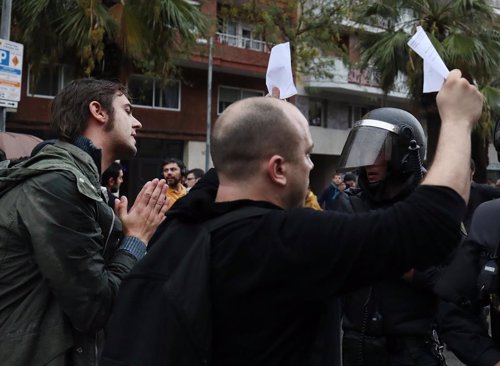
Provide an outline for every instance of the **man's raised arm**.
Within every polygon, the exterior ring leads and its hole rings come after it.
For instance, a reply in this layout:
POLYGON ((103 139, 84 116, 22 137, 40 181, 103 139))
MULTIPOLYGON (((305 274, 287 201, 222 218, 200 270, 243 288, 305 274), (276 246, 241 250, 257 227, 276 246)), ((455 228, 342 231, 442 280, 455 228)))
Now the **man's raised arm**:
POLYGON ((469 169, 471 148, 471 130, 480 117, 483 104, 483 97, 476 87, 470 84, 466 79, 462 78, 460 70, 452 70, 449 75, 444 85, 438 94, 436 99, 441 119, 441 129, 434 161, 423 183, 425 185, 436 185, 449 187, 457 192, 467 202, 469 197, 470 187, 470 173, 469 169))

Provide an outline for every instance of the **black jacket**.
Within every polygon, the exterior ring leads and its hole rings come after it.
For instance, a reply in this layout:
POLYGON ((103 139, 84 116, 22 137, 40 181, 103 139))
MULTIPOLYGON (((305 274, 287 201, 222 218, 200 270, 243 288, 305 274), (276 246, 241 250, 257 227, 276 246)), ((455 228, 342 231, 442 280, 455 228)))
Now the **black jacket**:
POLYGON ((479 297, 478 277, 481 269, 495 252, 500 241, 500 226, 497 221, 500 216, 500 200, 498 199, 481 204, 476 210, 473 216, 468 238, 461 244, 451 263, 445 270, 436 285, 436 291, 442 299, 438 307, 438 321, 441 335, 448 346, 462 362, 472 366, 490 366, 500 361, 500 316, 498 304, 498 290, 491 298, 489 294, 479 297), (488 330, 481 315, 481 308, 489 305, 490 309, 491 324, 493 339, 488 335, 488 330))
MULTIPOLYGON (((401 278, 395 278, 380 282, 346 295, 343 300, 343 331, 353 331, 370 336, 390 336, 394 337, 409 336, 430 336, 433 328, 436 299, 432 289, 439 272, 438 268, 433 266, 427 269, 413 272, 411 283, 401 278), (366 318, 371 318, 376 315, 381 324, 374 329, 367 324, 366 318)), ((367 212, 371 210, 390 207, 395 202, 375 201, 363 191, 357 191, 354 195, 348 196, 351 206, 351 211, 357 213, 367 212)))
MULTIPOLYGON (((458 238, 457 234, 465 204, 455 192, 447 188, 426 186, 418 188, 412 197, 386 210, 362 215, 349 215, 305 209, 283 210, 266 202, 242 201, 213 203, 216 188, 212 187, 208 191, 200 190, 203 180, 197 190, 176 202, 168 217, 192 221, 204 221, 243 206, 256 206, 269 208, 269 212, 259 217, 249 218, 229 224, 212 233, 210 256, 210 299, 212 332, 211 352, 213 365, 307 365, 313 356, 320 323, 331 299, 338 295, 388 277, 398 277, 410 268, 422 268, 444 259, 458 238)), ((124 348, 134 344, 134 335, 125 319, 112 331, 130 343, 122 343, 124 348)), ((159 329, 147 329, 142 336, 161 343, 176 335, 172 334, 163 339, 154 338, 159 329)), ((153 313, 149 315, 153 320, 158 315, 153 313)), ((170 329, 159 330, 168 333, 170 329)), ((140 301, 140 293, 135 300, 140 301)))
POLYGON ((477 207, 481 204, 490 200, 500 198, 500 188, 491 186, 486 184, 479 184, 475 182, 471 183, 470 195, 464 219, 464 224, 467 231, 469 231, 473 214, 477 207))

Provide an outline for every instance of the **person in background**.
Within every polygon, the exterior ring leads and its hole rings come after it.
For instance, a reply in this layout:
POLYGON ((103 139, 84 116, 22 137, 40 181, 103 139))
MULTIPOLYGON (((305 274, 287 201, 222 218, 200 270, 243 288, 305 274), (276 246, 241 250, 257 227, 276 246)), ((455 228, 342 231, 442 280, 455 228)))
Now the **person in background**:
POLYGON ((205 174, 204 170, 203 170, 199 168, 195 168, 188 171, 186 177, 186 187, 188 192, 203 176, 205 174))
POLYGON ((346 187, 346 189, 352 188, 356 188, 357 186, 357 180, 355 175, 351 173, 346 173, 344 176, 343 182, 345 183, 346 187))
POLYGON ((334 210, 336 206, 336 200, 341 194, 340 186, 342 182, 342 176, 340 173, 334 172, 331 182, 327 188, 321 193, 318 199, 318 202, 321 207, 326 210, 334 210))
POLYGON ((186 177, 187 170, 184 163, 180 160, 175 158, 169 158, 164 161, 162 165, 162 169, 163 175, 167 183, 168 187, 166 194, 168 201, 168 208, 170 209, 177 200, 187 194, 187 191, 183 184, 183 177, 186 177))
POLYGON ((121 185, 123 182, 123 168, 121 164, 117 162, 113 162, 103 173, 101 179, 101 184, 105 189, 105 194, 107 199, 107 203, 114 211, 115 207, 115 201, 121 185))
POLYGON ((320 205, 319 204, 316 196, 312 191, 310 187, 311 186, 308 186, 307 193, 305 200, 305 207, 310 208, 317 210, 322 210, 320 205))

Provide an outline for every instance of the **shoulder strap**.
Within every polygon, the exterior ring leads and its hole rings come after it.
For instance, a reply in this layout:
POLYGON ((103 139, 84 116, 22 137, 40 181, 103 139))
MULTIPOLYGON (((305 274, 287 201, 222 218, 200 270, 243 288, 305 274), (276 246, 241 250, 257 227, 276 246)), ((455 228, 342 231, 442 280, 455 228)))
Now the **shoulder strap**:
POLYGON ((224 226, 236 221, 247 218, 261 216, 272 209, 254 206, 246 206, 229 212, 205 222, 204 225, 208 230, 210 232, 214 231, 224 226))

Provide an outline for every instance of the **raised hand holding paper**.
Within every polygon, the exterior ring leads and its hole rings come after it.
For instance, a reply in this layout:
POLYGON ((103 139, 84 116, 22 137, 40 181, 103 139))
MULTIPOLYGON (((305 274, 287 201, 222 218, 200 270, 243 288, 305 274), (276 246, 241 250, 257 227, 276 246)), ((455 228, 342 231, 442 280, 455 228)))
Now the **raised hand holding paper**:
POLYGON ((288 98, 298 93, 294 84, 291 63, 290 44, 287 42, 275 46, 272 48, 266 75, 266 84, 270 95, 273 87, 278 87, 280 90, 280 99, 288 98))
POLYGON ((439 91, 449 73, 448 69, 432 44, 426 33, 419 25, 416 32, 408 43, 409 47, 413 49, 424 61, 424 79, 423 92, 426 93, 439 91))

